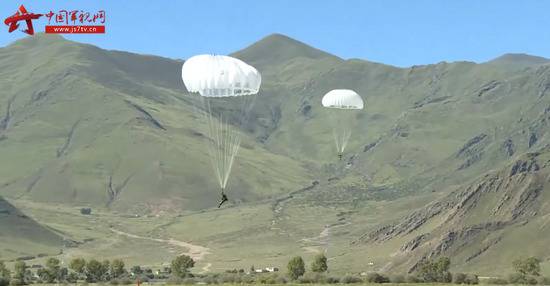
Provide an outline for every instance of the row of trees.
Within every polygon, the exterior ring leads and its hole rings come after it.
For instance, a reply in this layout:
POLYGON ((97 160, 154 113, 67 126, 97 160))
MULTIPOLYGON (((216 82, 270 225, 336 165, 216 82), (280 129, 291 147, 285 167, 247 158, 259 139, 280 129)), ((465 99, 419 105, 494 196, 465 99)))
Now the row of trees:
MULTIPOLYGON (((186 283, 191 284, 201 282, 210 284, 221 283, 244 283, 281 284, 291 281, 302 283, 359 283, 363 282, 378 283, 438 283, 479 284, 477 274, 450 273, 451 260, 445 256, 435 260, 424 260, 415 267, 415 273, 408 275, 393 275, 389 276, 379 273, 369 273, 364 277, 349 275, 341 277, 327 276, 328 268, 326 255, 320 254, 315 256, 310 266, 310 272, 306 274, 306 265, 301 256, 294 257, 287 263, 287 277, 276 273, 253 275, 246 275, 243 270, 228 271, 224 274, 214 274, 193 276, 189 270, 194 267, 195 263, 191 257, 184 255, 176 257, 171 263, 169 270, 173 284, 186 283)), ((109 281, 113 284, 129 284, 136 280, 146 280, 148 272, 153 278, 152 269, 144 270, 139 266, 133 266, 128 273, 124 261, 119 259, 99 261, 94 259, 86 260, 82 258, 76 258, 70 261, 68 268, 63 267, 58 258, 49 258, 43 267, 35 272, 39 282, 50 283, 56 282, 60 283, 81 281, 92 282, 104 282, 109 281)), ((501 278, 487 280, 488 284, 539 284, 550 285, 550 279, 541 276, 540 260, 532 257, 525 259, 520 259, 513 261, 512 265, 515 270, 507 279, 501 278)), ((24 261, 15 262, 13 273, 0 260, 0 286, 6 286, 10 284, 14 286, 27 284, 33 281, 32 274, 24 261)))
MULTIPOLYGON (((83 278, 88 282, 108 281, 112 279, 117 279, 127 275, 124 261, 120 259, 115 259, 111 261, 107 260, 99 261, 95 259, 91 259, 87 261, 83 258, 75 258, 69 262, 69 269, 72 270, 70 279, 75 281, 83 278)), ((49 275, 53 278, 57 272, 58 268, 49 268, 47 262, 46 264, 45 272, 52 271, 49 275)), ((46 274, 45 278, 48 278, 48 274, 46 274)), ((56 277, 64 277, 59 275, 56 277)), ((61 279, 56 281, 62 281, 61 279)))
MULTIPOLYGON (((44 266, 36 270, 36 275, 41 282, 50 283, 75 282, 79 280, 84 280, 88 282, 108 281, 112 279, 117 279, 127 274, 125 268, 124 262, 119 259, 99 261, 94 259, 87 261, 82 258, 73 259, 70 263, 68 268, 62 267, 60 259, 55 258, 48 258, 44 266)), ((9 284, 14 285, 23 285, 27 284, 34 279, 34 275, 30 270, 27 264, 23 261, 17 261, 14 266, 13 274, 2 261, 0 264, 0 286, 9 284)))
MULTIPOLYGON (((437 260, 426 260, 421 262, 417 267, 416 274, 415 276, 411 276, 407 279, 396 276, 393 280, 398 283, 409 282, 434 282, 449 283, 453 281, 453 276, 449 270, 451 262, 449 258, 443 257, 437 260)), ((305 261, 300 256, 296 256, 289 261, 287 267, 288 277, 293 280, 297 280, 306 273, 305 261)), ((324 254, 320 254, 315 257, 310 268, 313 273, 324 273, 328 271, 327 259, 324 254)), ((474 275, 467 275, 458 273, 454 276, 457 283, 478 284, 478 277, 474 275)), ((366 278, 367 281, 373 283, 385 283, 390 282, 390 278, 382 274, 376 273, 369 273, 366 278)), ((355 279, 349 278, 348 281, 362 281, 359 278, 355 279)))
MULTIPOLYGON (((120 259, 108 260, 99 261, 95 259, 86 260, 83 258, 76 258, 71 260, 67 268, 62 266, 61 261, 56 258, 49 258, 42 267, 36 270, 36 276, 38 276, 38 282, 51 283, 58 282, 56 283, 75 282, 82 280, 88 282, 117 282, 125 279, 127 285, 133 281, 129 279, 139 279, 143 280, 154 277, 151 270, 146 271, 142 270, 140 266, 133 266, 129 272, 126 270, 124 261, 120 259)), ((14 265, 13 273, 8 269, 4 263, 0 261, 0 286, 13 285, 25 285, 35 280, 35 276, 24 261, 17 261, 14 265)), ((181 278, 189 276, 189 269, 193 267, 195 263, 191 257, 183 255, 175 258, 172 262, 169 272, 175 276, 181 278)))

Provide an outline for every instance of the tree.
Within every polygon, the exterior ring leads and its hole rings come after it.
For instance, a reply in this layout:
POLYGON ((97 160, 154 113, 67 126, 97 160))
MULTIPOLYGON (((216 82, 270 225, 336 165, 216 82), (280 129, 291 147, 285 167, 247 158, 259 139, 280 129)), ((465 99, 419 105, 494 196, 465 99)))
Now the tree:
POLYGON ((41 273, 37 273, 43 281, 50 283, 52 283, 57 279, 59 278, 60 274, 60 260, 56 258, 50 258, 46 261, 45 268, 40 270, 42 270, 41 273))
POLYGON ((26 275, 27 266, 25 262, 23 261, 19 261, 15 263, 14 268, 14 277, 13 277, 17 285, 24 285, 26 284, 25 273, 26 275))
POLYGON ((134 266, 131 269, 131 273, 134 275, 139 275, 143 273, 143 272, 140 266, 138 265, 134 266))
POLYGON ((316 255, 313 262, 312 261, 311 268, 312 272, 316 272, 320 273, 325 272, 328 270, 327 259, 325 255, 321 253, 321 254, 316 255))
POLYGON ((50 276, 48 271, 44 268, 41 268, 37 270, 36 273, 40 279, 41 281, 49 283, 53 283, 54 281, 54 279, 50 276))
POLYGON ((305 265, 303 260, 300 256, 296 256, 289 261, 287 267, 288 272, 291 279, 295 280, 297 279, 305 273, 305 265))
POLYGON ((430 260, 426 260, 420 263, 417 268, 418 276, 425 282, 434 282, 447 283, 452 281, 452 276, 449 271, 451 260, 447 257, 440 257, 437 261, 430 260))
POLYGON ((182 278, 186 277, 188 273, 188 269, 194 267, 195 262, 194 262, 192 258, 186 255, 182 255, 177 257, 171 262, 171 269, 173 274, 177 277, 182 278))
POLYGON ((69 264, 69 268, 75 272, 82 275, 83 274, 85 273, 86 267, 86 261, 82 258, 75 258, 74 260, 73 258, 69 264))
POLYGON ((530 275, 539 276, 540 274, 540 261, 538 258, 532 257, 528 257, 530 258, 522 259, 517 259, 512 262, 513 267, 516 271, 517 272, 522 275, 530 275))
POLYGON ((87 282, 96 282, 101 280, 103 272, 103 268, 102 264, 98 261, 94 259, 90 259, 86 264, 85 270, 86 278, 87 282))
POLYGON ((125 265, 124 262, 120 259, 114 259, 111 263, 110 273, 113 279, 114 278, 119 278, 127 271, 124 269, 125 265))
POLYGON ((0 278, 3 278, 9 280, 11 275, 11 271, 6 267, 3 261, 0 261, 0 278))
POLYGON ((3 261, 0 261, 0 286, 5 286, 9 285, 10 277, 11 276, 11 272, 5 265, 3 261))
POLYGON ((108 260, 104 260, 101 264, 101 272, 100 279, 101 281, 105 281, 110 280, 109 274, 110 266, 110 261, 108 260))
POLYGON ((68 273, 69 275, 68 269, 65 267, 61 267, 58 272, 57 279, 59 282, 66 282, 68 278, 68 273))

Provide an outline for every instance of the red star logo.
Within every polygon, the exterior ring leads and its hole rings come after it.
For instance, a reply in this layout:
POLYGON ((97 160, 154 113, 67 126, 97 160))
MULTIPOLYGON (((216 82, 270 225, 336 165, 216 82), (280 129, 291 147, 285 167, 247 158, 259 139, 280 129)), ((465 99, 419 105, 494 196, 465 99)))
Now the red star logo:
POLYGON ((21 21, 25 21, 27 25, 27 29, 23 30, 23 32, 33 36, 34 32, 34 28, 33 30, 32 20, 38 19, 43 15, 41 14, 28 13, 26 9, 23 5, 21 5, 18 10, 15 14, 5 19, 4 23, 9 26, 9 31, 10 33, 17 29, 19 26, 18 22, 21 21))

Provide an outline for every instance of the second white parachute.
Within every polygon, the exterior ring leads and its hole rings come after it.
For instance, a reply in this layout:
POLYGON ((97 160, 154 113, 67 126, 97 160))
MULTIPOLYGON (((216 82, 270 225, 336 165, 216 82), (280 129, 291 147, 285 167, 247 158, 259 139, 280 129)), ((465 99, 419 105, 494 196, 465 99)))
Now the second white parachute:
POLYGON ((364 107, 364 103, 361 97, 355 91, 347 89, 336 89, 328 92, 322 99, 322 106, 326 109, 329 114, 329 118, 332 126, 334 139, 339 158, 341 159, 351 136, 352 130, 352 125, 356 115, 353 111, 362 110, 364 107))

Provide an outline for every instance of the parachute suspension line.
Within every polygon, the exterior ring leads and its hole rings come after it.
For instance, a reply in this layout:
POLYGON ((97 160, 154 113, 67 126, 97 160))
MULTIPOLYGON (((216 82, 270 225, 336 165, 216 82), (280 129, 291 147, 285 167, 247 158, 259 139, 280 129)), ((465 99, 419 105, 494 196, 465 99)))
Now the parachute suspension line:
POLYGON ((203 99, 203 103, 205 108, 204 113, 207 120, 209 141, 208 144, 212 164, 222 192, 226 187, 231 170, 233 165, 234 159, 238 152, 240 145, 240 137, 238 131, 230 124, 229 119, 221 115, 217 119, 213 114, 210 99, 203 99))
POLYGON ((223 160, 224 172, 222 188, 225 189, 235 158, 238 153, 240 147, 241 139, 238 130, 234 127, 230 125, 229 121, 225 118, 225 123, 222 119, 223 128, 226 129, 222 132, 226 134, 223 149, 224 153, 223 160))
POLYGON ((350 116, 348 111, 344 111, 337 109, 333 109, 328 111, 330 121, 332 126, 333 136, 335 144, 336 150, 338 154, 339 159, 341 159, 351 137, 352 129, 349 118, 350 116))
POLYGON ((250 111, 255 100, 256 95, 250 95, 236 98, 240 101, 238 105, 239 110, 237 116, 237 124, 231 124, 229 117, 221 114, 216 118, 213 112, 211 98, 200 97, 204 108, 202 113, 206 119, 208 127, 208 135, 209 139, 208 146, 212 165, 222 192, 223 193, 227 185, 235 159, 240 148, 241 140, 241 135, 238 127, 243 127, 247 121, 250 111))
POLYGON ((351 130, 349 127, 345 127, 342 129, 341 144, 341 153, 343 153, 345 149, 346 148, 348 143, 351 136, 351 130))
POLYGON ((340 128, 333 127, 333 135, 336 147, 338 154, 339 157, 341 157, 346 148, 348 143, 351 136, 351 129, 345 126, 341 126, 340 128))
POLYGON ((204 109, 200 111, 206 121, 206 123, 208 126, 207 130, 208 132, 207 144, 211 162, 219 184, 223 191, 223 179, 219 163, 220 159, 218 150, 217 146, 219 146, 220 139, 218 135, 217 129, 216 120, 212 115, 211 110, 211 105, 209 100, 201 97, 200 98, 203 104, 204 109))

